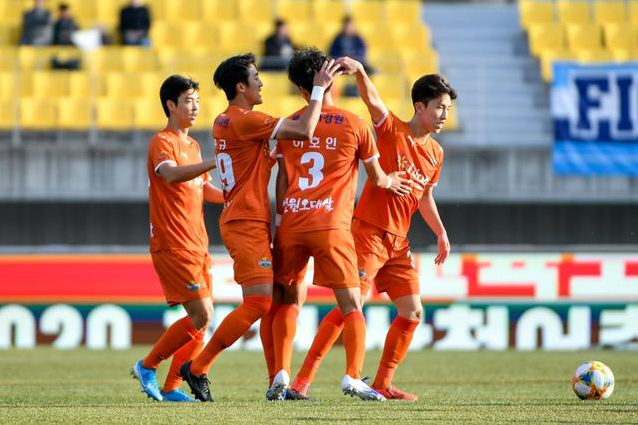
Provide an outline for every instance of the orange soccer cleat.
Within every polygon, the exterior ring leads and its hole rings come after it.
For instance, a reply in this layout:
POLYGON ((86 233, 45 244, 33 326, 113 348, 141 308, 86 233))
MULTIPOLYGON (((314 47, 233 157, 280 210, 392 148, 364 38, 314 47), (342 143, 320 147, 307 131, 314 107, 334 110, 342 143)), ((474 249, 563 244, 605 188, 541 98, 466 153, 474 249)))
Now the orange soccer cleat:
POLYGON ((418 399, 418 396, 401 390, 391 385, 389 388, 383 389, 372 387, 379 393, 389 400, 392 399, 401 400, 414 401, 418 399))

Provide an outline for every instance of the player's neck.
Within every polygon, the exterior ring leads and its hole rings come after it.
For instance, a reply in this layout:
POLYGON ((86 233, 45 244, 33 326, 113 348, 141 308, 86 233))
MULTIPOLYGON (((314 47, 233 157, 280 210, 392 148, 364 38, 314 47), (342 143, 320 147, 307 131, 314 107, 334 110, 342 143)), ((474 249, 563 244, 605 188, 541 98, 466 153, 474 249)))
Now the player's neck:
POLYGON ((178 135, 178 136, 182 141, 186 141, 187 139, 189 129, 188 128, 184 128, 180 126, 173 120, 169 118, 168 122, 166 127, 178 135))
MULTIPOLYGON (((334 106, 334 102, 331 93, 331 91, 326 91, 323 98, 322 103, 322 107, 326 106, 330 107, 334 106)), ((310 96, 308 95, 302 95, 308 104, 310 101, 310 96)))
POLYGON ((234 99, 229 101, 229 106, 235 106, 245 110, 253 110, 254 104, 248 102, 246 98, 242 96, 238 95, 234 99))
POLYGON ((422 126, 421 126, 416 117, 417 116, 413 116, 413 118, 408 122, 410 130, 414 136, 418 139, 424 140, 425 139, 429 136, 430 132, 422 126))

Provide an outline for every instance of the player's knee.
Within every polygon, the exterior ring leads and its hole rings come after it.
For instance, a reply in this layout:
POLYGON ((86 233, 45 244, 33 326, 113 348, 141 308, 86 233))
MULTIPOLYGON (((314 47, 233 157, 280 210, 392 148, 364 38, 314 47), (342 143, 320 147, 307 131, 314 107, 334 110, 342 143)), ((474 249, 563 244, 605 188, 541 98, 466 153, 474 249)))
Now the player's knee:
POLYGON ((401 316, 409 320, 416 321, 420 321, 422 317, 423 313, 423 312, 422 308, 418 307, 412 307, 398 312, 400 316, 401 316))
POLYGON ((257 297, 253 296, 248 296, 244 301, 245 305, 252 311, 254 312, 256 317, 260 318, 264 315, 269 311, 272 304, 272 298, 270 297, 261 296, 257 297))
POLYGON ((212 307, 203 309, 190 317, 194 328, 200 331, 204 331, 209 327, 212 320, 213 312, 212 307))

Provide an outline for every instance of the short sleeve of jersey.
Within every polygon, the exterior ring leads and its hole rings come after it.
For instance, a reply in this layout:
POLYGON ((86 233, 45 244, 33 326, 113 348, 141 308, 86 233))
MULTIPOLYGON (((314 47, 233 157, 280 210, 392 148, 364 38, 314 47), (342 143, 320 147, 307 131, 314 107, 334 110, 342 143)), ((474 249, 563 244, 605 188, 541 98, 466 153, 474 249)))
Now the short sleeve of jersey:
POLYGON ((176 149, 173 141, 163 136, 156 136, 151 141, 149 147, 149 156, 153 166, 153 170, 157 173, 158 168, 165 163, 177 164, 176 149))
POLYGON ((382 119, 378 123, 374 123, 374 128, 378 139, 380 139, 382 136, 391 132, 395 124, 395 116, 389 109, 382 119))
POLYGON ((436 146, 439 151, 439 155, 437 155, 436 162, 437 160, 436 168, 435 172, 430 181, 427 185, 432 187, 437 186, 440 177, 442 165, 444 160, 444 152, 441 146, 436 146))
POLYGON ((368 127, 362 119, 358 123, 358 153, 359 157, 362 161, 367 162, 379 157, 379 153, 378 151, 372 134, 368 127))
POLYGON ((262 140, 269 140, 273 139, 279 127, 283 122, 283 119, 276 118, 259 111, 248 111, 243 118, 239 121, 237 130, 244 140, 253 140, 257 141, 262 140))

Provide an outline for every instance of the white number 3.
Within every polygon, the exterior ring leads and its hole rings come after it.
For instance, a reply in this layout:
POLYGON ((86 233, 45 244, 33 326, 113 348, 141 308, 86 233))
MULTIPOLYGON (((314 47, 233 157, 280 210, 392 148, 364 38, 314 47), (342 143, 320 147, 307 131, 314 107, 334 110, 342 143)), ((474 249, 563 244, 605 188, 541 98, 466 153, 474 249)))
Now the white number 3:
POLYGON ((309 172, 311 179, 306 177, 299 177, 299 186, 301 190, 311 189, 319 185, 324 176, 321 171, 324 166, 324 158, 321 153, 315 152, 307 152, 302 155, 301 160, 300 159, 301 164, 306 164, 312 162, 309 172))

